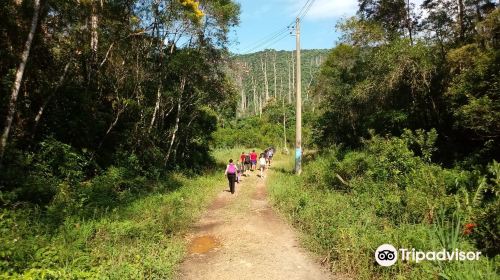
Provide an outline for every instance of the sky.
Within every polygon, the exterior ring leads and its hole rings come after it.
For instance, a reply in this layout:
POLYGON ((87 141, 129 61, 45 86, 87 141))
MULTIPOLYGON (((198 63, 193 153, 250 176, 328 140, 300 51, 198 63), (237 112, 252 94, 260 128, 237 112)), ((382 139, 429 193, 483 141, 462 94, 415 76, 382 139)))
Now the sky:
MULTIPOLYGON (((243 53, 250 53, 269 48, 280 50, 295 50, 295 37, 289 34, 283 36, 281 40, 272 44, 262 44, 270 40, 264 40, 276 32, 294 22, 298 13, 308 0, 236 0, 241 6, 240 24, 231 31, 231 44, 229 48, 231 52, 240 54, 243 53)), ((301 22, 301 49, 312 49, 333 48, 338 40, 339 34, 336 30, 335 26, 341 20, 356 14, 358 7, 358 0, 314 0, 314 4, 301 22)), ((409 0, 418 9, 423 0, 409 0)))
MULTIPOLYGON (((285 28, 291 23, 294 22, 299 10, 303 7, 307 0, 236 0, 241 6, 240 25, 231 31, 231 36, 232 42, 230 46, 230 51, 237 53, 255 52, 267 48, 273 48, 279 50, 291 50, 295 49, 295 36, 284 34, 276 39, 283 38, 283 39, 271 45, 262 43, 269 41, 264 39, 268 38, 275 32, 285 28)), ((333 48, 339 36, 335 29, 335 25, 341 18, 355 15, 357 8, 357 0, 315 0, 313 5, 301 23, 301 49, 333 48)))

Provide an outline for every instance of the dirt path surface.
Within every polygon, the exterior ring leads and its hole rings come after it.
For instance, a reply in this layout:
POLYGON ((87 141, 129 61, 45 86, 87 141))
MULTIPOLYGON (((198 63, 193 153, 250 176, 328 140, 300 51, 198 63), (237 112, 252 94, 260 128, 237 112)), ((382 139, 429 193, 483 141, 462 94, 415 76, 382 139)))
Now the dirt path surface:
POLYGON ((296 233, 271 208, 267 199, 265 180, 257 176, 258 172, 254 171, 247 177, 243 177, 243 182, 237 185, 235 194, 225 191, 221 192, 200 220, 194 226, 192 231, 187 237, 190 243, 188 256, 180 266, 176 279, 236 279, 240 280, 247 279, 330 279, 330 274, 322 268, 315 259, 299 246, 296 233))

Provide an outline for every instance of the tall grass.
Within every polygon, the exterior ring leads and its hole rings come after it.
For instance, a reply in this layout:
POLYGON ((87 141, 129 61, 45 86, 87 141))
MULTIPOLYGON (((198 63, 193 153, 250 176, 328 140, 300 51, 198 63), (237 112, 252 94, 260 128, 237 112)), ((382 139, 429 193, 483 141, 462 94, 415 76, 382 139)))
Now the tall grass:
MULTIPOLYGON (((185 254, 185 242, 183 236, 190 224, 198 218, 201 212, 220 190, 224 183, 222 170, 214 170, 199 176, 188 176, 181 174, 173 174, 163 180, 151 182, 139 180, 141 186, 149 191, 132 193, 121 186, 128 185, 129 181, 116 185, 115 182, 126 179, 112 172, 85 184, 81 187, 103 192, 103 199, 98 203, 84 202, 88 209, 81 209, 65 214, 67 207, 56 207, 63 212, 54 214, 50 204, 46 209, 26 208, 15 210, 0 209, 0 279, 171 279, 176 266, 185 254), (108 189, 119 187, 119 191, 108 189)), ((227 150, 213 152, 219 164, 223 164, 228 156, 233 154, 238 155, 238 151, 227 150)))
MULTIPOLYGON (((463 211, 459 192, 453 192, 463 172, 456 170, 447 170, 414 156, 399 139, 384 139, 376 137, 365 144, 365 148, 357 151, 334 150, 306 163, 302 176, 291 175, 293 157, 289 158, 288 162, 275 168, 281 172, 275 172, 268 180, 271 198, 276 208, 297 228, 303 233, 303 240, 306 246, 323 257, 325 263, 335 272, 350 276, 355 279, 498 279, 500 260, 498 256, 482 257, 479 261, 459 262, 434 262, 426 261, 418 263, 398 261, 396 265, 389 267, 382 267, 375 263, 374 252, 378 246, 387 243, 396 247, 428 251, 457 248, 464 251, 474 251, 478 250, 473 234, 463 234, 464 223, 478 218, 476 214, 463 211)), ((478 207, 478 214, 487 209, 478 207)), ((473 230, 481 231, 480 226, 473 230)))

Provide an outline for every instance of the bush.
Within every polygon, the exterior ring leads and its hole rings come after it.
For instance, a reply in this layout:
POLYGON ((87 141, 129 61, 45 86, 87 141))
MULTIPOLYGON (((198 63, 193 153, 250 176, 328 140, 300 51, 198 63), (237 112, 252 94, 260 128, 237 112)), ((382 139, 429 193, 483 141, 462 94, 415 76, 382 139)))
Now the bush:
POLYGON ((413 248, 424 251, 439 250, 444 247, 465 250, 481 250, 491 256, 498 254, 494 234, 498 232, 498 197, 492 198, 496 171, 491 173, 487 180, 488 184, 481 189, 481 205, 477 204, 477 209, 467 209, 463 193, 467 194, 472 205, 477 191, 471 187, 476 179, 475 173, 454 169, 445 169, 429 162, 431 147, 425 145, 426 152, 417 157, 411 149, 412 143, 403 138, 384 138, 373 135, 370 140, 364 140, 362 148, 355 151, 335 150, 324 153, 315 160, 304 166, 303 177, 294 177, 284 174, 274 174, 270 181, 270 194, 275 206, 290 219, 293 224, 304 232, 306 245, 325 258, 333 270, 352 275, 359 279, 426 279, 431 278, 454 279, 493 279, 499 258, 483 258, 477 263, 448 262, 444 263, 435 262, 413 263, 400 262, 387 269, 374 264, 373 253, 380 244, 391 243, 397 248, 413 248), (472 221, 478 225, 471 234, 464 232, 464 226, 472 221))

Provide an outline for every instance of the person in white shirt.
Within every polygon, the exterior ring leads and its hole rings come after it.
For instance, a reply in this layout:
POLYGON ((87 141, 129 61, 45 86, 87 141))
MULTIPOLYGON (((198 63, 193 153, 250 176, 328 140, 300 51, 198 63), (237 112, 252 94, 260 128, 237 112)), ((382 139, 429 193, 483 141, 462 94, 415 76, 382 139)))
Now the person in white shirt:
POLYGON ((264 177, 264 173, 266 166, 266 159, 264 155, 265 154, 261 154, 261 156, 259 160, 260 170, 260 177, 262 178, 264 177))

